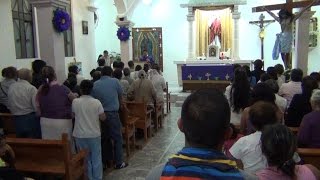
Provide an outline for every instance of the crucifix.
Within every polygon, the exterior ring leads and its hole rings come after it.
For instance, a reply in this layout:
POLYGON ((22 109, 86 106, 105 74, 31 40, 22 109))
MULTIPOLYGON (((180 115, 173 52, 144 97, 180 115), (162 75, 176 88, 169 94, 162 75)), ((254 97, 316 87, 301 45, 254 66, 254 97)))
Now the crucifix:
MULTIPOLYGON (((277 39, 275 45, 278 48, 274 48, 275 52, 273 54, 279 55, 279 53, 280 53, 286 69, 290 68, 291 64, 291 59, 290 55, 292 46, 293 37, 292 26, 295 21, 300 18, 303 13, 308 10, 313 6, 318 5, 320 5, 320 0, 316 0, 312 1, 309 0, 305 1, 293 2, 293 0, 286 0, 286 3, 281 4, 277 4, 265 6, 260 6, 252 8, 252 12, 261 12, 266 11, 280 24, 281 28, 281 33, 277 34, 277 39), (303 8, 299 13, 295 14, 292 13, 293 8, 303 8), (280 10, 278 14, 278 16, 273 13, 272 10, 280 10)), ((272 58, 276 59, 277 55, 272 58)))
POLYGON ((251 21, 248 23, 253 24, 259 26, 260 30, 259 37, 261 41, 261 60, 264 60, 264 42, 265 32, 265 28, 272 23, 276 21, 274 20, 265 20, 264 21, 265 17, 262 13, 259 18, 259 21, 251 21))

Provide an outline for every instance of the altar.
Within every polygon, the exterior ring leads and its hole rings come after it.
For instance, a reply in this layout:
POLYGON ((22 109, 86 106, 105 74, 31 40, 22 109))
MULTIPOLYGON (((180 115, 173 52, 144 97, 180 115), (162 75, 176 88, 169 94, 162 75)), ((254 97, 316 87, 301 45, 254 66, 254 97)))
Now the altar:
POLYGON ((236 1, 232 0, 213 0, 207 1, 189 0, 188 4, 181 4, 181 7, 188 9, 187 19, 189 27, 188 30, 188 55, 186 59, 181 61, 174 61, 177 67, 178 81, 179 86, 183 86, 183 90, 194 90, 202 88, 216 88, 222 90, 224 90, 226 86, 230 84, 230 80, 232 79, 234 70, 234 64, 245 65, 249 66, 252 70, 252 60, 241 60, 239 53, 239 21, 241 14, 239 11, 239 5, 246 5, 246 0, 240 0, 236 1), (211 16, 215 17, 213 22, 208 23, 211 16), (211 13, 204 13, 207 11, 216 11, 211 13), (218 10, 222 10, 224 12, 219 14, 218 10), (231 31, 224 31, 225 28, 231 31), (199 17, 208 17, 206 18, 201 18, 199 17), (194 28, 196 27, 203 27, 201 28, 194 28), (231 25, 230 22, 234 22, 231 25))
MULTIPOLYGON (((188 86, 186 83, 191 84, 190 80, 191 81, 195 83, 209 83, 209 81, 203 81, 209 79, 210 81, 213 80, 225 81, 229 82, 229 78, 227 78, 227 74, 230 78, 233 74, 233 66, 234 64, 245 65, 252 67, 252 60, 193 60, 195 61, 190 60, 187 60, 183 61, 174 61, 174 62, 177 66, 178 82, 179 86, 183 86, 183 84, 187 85, 188 86), (202 82, 195 82, 197 81, 201 81, 202 82), (207 74, 209 78, 206 77, 207 74), (185 83, 183 83, 184 80, 185 83)), ((187 88, 183 90, 187 90, 190 88, 187 88)))

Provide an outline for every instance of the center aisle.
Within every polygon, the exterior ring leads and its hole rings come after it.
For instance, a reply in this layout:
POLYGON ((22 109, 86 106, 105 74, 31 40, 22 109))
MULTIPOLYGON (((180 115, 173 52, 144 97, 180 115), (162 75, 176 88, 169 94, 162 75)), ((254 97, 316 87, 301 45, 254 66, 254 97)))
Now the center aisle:
POLYGON ((169 157, 180 150, 184 147, 184 135, 179 130, 177 126, 177 121, 179 117, 180 119, 181 108, 176 107, 172 107, 171 111, 165 119, 163 128, 159 130, 155 134, 145 146, 140 150, 136 150, 133 156, 129 160, 129 167, 119 170, 114 170, 103 177, 106 180, 143 180, 147 175, 152 168, 162 163, 166 162, 169 157))

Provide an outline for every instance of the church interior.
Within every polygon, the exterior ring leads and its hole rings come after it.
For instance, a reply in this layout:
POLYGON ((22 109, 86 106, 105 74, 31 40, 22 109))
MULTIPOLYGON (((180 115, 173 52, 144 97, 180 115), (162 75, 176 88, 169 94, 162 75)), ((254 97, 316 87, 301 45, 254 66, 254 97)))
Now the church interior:
POLYGON ((0 85, 0 179, 92 179, 136 180, 141 179, 269 179, 320 179, 320 65, 318 61, 320 56, 320 37, 318 25, 320 16, 320 0, 119 0, 0 0, 0 69, 2 73, 0 85))

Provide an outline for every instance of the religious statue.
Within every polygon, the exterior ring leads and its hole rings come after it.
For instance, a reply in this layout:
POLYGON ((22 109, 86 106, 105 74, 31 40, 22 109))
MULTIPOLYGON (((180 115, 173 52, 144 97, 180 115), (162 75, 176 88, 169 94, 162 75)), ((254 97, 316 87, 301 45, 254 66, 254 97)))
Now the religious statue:
POLYGON ((221 44, 220 46, 221 38, 221 22, 219 18, 215 18, 215 19, 212 23, 209 29, 210 33, 209 40, 210 41, 209 44, 215 45, 219 47, 220 48, 221 44))
POLYGON ((263 6, 262 9, 266 10, 280 25, 281 27, 281 33, 277 34, 277 38, 273 52, 273 59, 278 59, 278 57, 279 53, 280 53, 286 69, 290 68, 291 67, 290 56, 292 46, 293 36, 292 27, 296 20, 299 19, 302 14, 311 7, 320 1, 320 0, 315 0, 307 6, 297 14, 291 14, 293 13, 289 11, 292 9, 288 9, 285 7, 283 8, 279 11, 278 16, 276 15, 270 10, 263 6))

